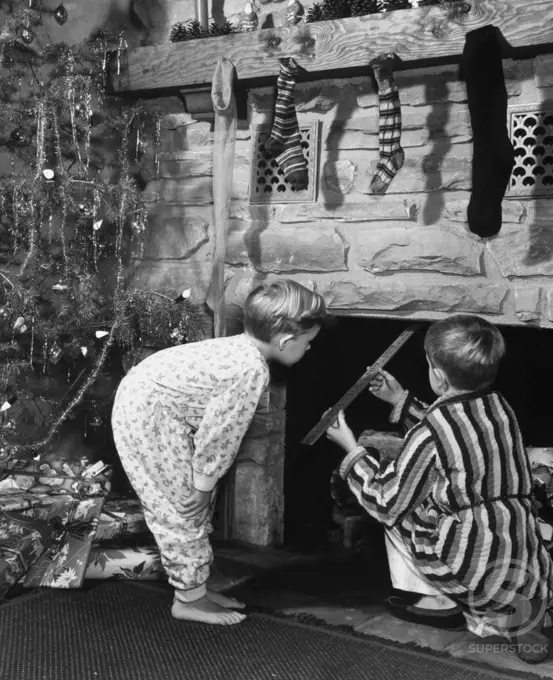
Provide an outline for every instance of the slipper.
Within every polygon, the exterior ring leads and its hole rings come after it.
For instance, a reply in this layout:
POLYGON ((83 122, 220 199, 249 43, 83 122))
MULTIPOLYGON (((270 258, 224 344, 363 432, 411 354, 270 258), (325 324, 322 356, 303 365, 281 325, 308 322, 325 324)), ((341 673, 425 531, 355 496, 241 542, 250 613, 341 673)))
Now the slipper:
POLYGON ((466 629, 466 621, 460 605, 446 610, 436 610, 423 608, 419 607, 400 597, 395 596, 391 596, 385 600, 384 605, 388 611, 390 613, 397 618, 412 623, 429 626, 440 629, 458 631, 466 629))

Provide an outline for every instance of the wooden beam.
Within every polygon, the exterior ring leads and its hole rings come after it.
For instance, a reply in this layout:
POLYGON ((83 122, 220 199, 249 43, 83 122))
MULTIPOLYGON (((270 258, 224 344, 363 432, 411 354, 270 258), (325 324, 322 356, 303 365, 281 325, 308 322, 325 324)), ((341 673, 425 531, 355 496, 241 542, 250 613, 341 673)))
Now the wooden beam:
POLYGON ((278 58, 292 56, 307 72, 320 75, 326 72, 365 67, 380 52, 394 52, 404 63, 460 57, 467 32, 492 23, 497 27, 511 48, 529 48, 553 44, 553 0, 468 0, 471 9, 459 19, 449 19, 447 10, 440 6, 431 6, 332 21, 318 22, 285 28, 260 30, 254 32, 136 48, 122 53, 110 69, 112 92, 124 93, 207 86, 211 81, 218 58, 224 56, 235 65, 238 80, 251 81, 276 76, 279 70, 278 58))

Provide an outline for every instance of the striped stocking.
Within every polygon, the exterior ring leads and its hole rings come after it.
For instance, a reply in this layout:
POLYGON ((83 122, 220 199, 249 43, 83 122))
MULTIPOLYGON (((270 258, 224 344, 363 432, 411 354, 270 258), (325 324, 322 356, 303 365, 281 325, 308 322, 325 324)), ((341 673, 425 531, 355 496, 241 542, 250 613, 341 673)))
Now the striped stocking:
POLYGON ((370 64, 373 69, 378 86, 379 104, 379 146, 380 154, 375 173, 371 181, 370 190, 374 194, 384 194, 389 185, 397 172, 403 166, 405 155, 400 143, 402 122, 398 87, 394 79, 393 73, 394 55, 389 53, 378 55, 370 64))
POLYGON ((308 178, 307 163, 301 145, 301 139, 297 117, 293 99, 295 79, 299 71, 297 63, 291 58, 281 60, 281 67, 277 82, 277 98, 273 123, 271 133, 265 144, 266 151, 273 156, 283 172, 284 176, 296 191, 306 189, 308 185, 308 178))

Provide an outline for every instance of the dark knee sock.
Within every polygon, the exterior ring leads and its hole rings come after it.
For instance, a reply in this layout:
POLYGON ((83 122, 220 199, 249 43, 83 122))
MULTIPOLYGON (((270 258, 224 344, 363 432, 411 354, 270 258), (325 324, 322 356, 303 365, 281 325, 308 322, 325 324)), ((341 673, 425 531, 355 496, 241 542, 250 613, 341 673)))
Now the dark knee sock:
POLYGON ((281 60, 281 68, 277 83, 277 98, 273 124, 271 133, 265 144, 265 148, 270 155, 274 157, 283 172, 284 176, 293 187, 299 190, 307 188, 308 184, 308 176, 307 163, 301 145, 301 137, 293 97, 296 76, 299 70, 294 60, 290 58, 281 60))
POLYGON ((507 131, 507 95, 504 78, 498 30, 491 25, 467 33, 461 64, 462 74, 466 84, 469 110, 473 135, 472 190, 467 215, 470 230, 483 238, 492 236, 499 232, 502 222, 502 202, 506 192, 514 163, 514 151, 507 131))

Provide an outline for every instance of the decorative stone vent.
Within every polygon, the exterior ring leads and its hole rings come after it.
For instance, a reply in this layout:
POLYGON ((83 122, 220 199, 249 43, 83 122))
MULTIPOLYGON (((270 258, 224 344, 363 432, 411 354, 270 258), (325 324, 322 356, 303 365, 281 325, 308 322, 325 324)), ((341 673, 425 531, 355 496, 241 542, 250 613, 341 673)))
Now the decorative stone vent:
POLYGON ((515 165, 511 177, 509 193, 513 195, 553 196, 553 110, 545 110, 539 107, 510 107, 510 137, 515 150, 515 165))
POLYGON ((318 160, 318 123, 314 121, 310 123, 303 123, 300 127, 301 143, 303 152, 307 162, 309 181, 307 189, 299 191, 293 188, 285 178, 282 170, 271 156, 266 151, 264 145, 270 134, 270 126, 252 126, 252 141, 253 145, 249 200, 251 204, 290 203, 312 203, 316 201, 317 195, 318 160))

